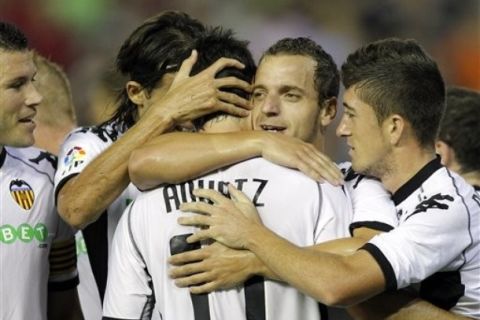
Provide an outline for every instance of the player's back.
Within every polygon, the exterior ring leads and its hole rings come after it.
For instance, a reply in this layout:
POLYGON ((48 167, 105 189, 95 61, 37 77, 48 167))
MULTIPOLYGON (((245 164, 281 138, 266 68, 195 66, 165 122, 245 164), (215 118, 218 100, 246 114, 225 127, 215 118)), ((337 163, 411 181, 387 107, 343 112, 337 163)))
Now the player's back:
MULTIPOLYGON (((177 220, 182 213, 177 209, 182 202, 198 201, 191 193, 194 188, 207 188, 225 192, 228 181, 246 193, 256 206, 265 225, 283 237, 300 246, 305 246, 347 235, 351 214, 350 204, 342 189, 325 184, 320 185, 298 172, 272 164, 262 159, 252 159, 192 181, 177 185, 167 185, 139 196, 128 214, 123 218, 114 240, 113 253, 120 255, 126 250, 117 246, 117 237, 128 235, 134 244, 132 248, 137 251, 136 257, 152 279, 153 287, 151 294, 156 296, 157 309, 162 313, 163 319, 197 319, 193 314, 202 308, 209 313, 210 319, 246 319, 246 314, 265 314, 267 320, 298 319, 321 319, 317 302, 283 283, 262 279, 255 290, 246 290, 242 287, 214 292, 206 296, 191 296, 186 288, 177 288, 169 277, 167 260, 172 254, 195 248, 185 242, 186 236, 193 233, 196 229, 178 225, 177 220), (255 301, 254 306, 245 301, 255 301)), ((118 280, 109 278, 109 296, 111 283, 118 280)))

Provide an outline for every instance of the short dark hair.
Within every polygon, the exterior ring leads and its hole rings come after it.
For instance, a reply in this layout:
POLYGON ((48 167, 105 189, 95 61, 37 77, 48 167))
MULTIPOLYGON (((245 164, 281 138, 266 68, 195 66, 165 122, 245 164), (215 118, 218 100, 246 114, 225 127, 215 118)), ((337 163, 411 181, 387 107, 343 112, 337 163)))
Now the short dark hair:
POLYGON ((0 22, 0 49, 11 51, 25 51, 28 47, 28 41, 25 35, 15 26, 11 24, 4 22, 0 22))
POLYGON ((446 101, 446 109, 440 124, 438 139, 444 142, 454 150, 456 159, 460 166, 462 173, 466 173, 474 171, 480 171, 480 92, 460 87, 451 87, 447 89, 446 101))
POLYGON ((297 38, 285 38, 278 41, 265 51, 261 58, 259 64, 266 56, 283 55, 299 55, 309 57, 313 59, 317 63, 314 75, 314 82, 318 95, 318 103, 320 107, 325 100, 333 97, 337 97, 339 92, 339 71, 331 55, 324 51, 322 47, 311 39, 303 37, 299 37, 297 38))
MULTIPOLYGON (((233 31, 229 29, 225 30, 220 27, 210 28, 195 42, 195 47, 198 52, 198 57, 197 61, 193 67, 191 74, 194 75, 207 68, 217 60, 222 57, 231 58, 238 60, 245 65, 245 69, 240 69, 232 67, 228 67, 223 69, 216 74, 216 78, 229 77, 235 77, 250 83, 252 82, 256 71, 256 66, 251 53, 248 48, 248 41, 239 40, 234 37, 233 31)), ((205 123, 210 120, 224 114, 223 112, 216 112, 199 118, 194 121, 194 125, 198 129, 202 128, 205 123)), ((246 99, 249 99, 249 94, 241 89, 233 88, 226 88, 221 90, 234 93, 246 99)))
POLYGON ((409 121, 421 146, 433 148, 440 119, 444 110, 445 98, 445 88, 443 80, 437 65, 433 59, 429 57, 417 42, 413 40, 403 40, 395 38, 389 38, 367 44, 348 56, 341 69, 343 83, 346 89, 355 86, 359 97, 373 108, 379 123, 383 122, 387 117, 395 113, 400 115, 409 121))
MULTIPOLYGON (((119 50, 116 60, 117 69, 128 78, 141 84, 145 90, 151 91, 166 73, 177 71, 183 60, 189 56, 194 47, 194 41, 205 29, 202 24, 185 13, 174 11, 166 11, 147 20, 132 33, 119 50)), ((118 121, 120 126, 125 130, 132 126, 137 121, 138 111, 137 106, 131 102, 125 88, 120 95, 118 109, 109 121, 118 121)))

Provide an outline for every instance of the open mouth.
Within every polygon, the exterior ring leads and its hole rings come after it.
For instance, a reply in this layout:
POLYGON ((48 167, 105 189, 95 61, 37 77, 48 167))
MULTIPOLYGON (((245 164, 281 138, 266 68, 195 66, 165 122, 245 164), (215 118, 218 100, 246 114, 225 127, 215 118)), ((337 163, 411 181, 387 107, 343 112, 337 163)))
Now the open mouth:
POLYGON ((33 115, 19 119, 19 122, 25 124, 35 124, 34 120, 33 122, 34 115, 33 115))
POLYGON ((265 131, 272 132, 282 132, 287 129, 285 127, 270 125, 260 125, 261 129, 265 131))

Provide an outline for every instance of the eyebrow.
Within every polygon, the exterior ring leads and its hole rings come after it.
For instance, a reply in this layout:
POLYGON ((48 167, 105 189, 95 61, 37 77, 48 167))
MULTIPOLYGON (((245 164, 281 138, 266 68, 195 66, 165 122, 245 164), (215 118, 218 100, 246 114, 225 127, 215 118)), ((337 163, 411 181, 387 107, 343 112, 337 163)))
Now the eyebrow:
POLYGON ((292 90, 296 90, 303 94, 306 92, 301 88, 296 86, 290 85, 284 85, 280 87, 280 92, 287 92, 292 90))
POLYGON ((355 113, 355 109, 349 105, 345 102, 343 102, 343 104, 344 108, 351 112, 355 113))
MULTIPOLYGON (((290 85, 282 85, 279 90, 279 91, 283 93, 292 90, 296 90, 302 93, 302 94, 306 92, 301 88, 296 86, 290 85)), ((267 90, 266 86, 262 84, 257 84, 253 86, 253 90, 260 89, 262 89, 267 90)))
POLYGON ((35 71, 30 78, 28 75, 22 75, 9 80, 7 83, 9 85, 13 84, 18 81, 28 81, 30 79, 34 79, 37 74, 37 70, 35 70, 35 71))
POLYGON ((263 85, 261 84, 258 84, 254 85, 252 90, 259 89, 265 89, 267 88, 263 85))

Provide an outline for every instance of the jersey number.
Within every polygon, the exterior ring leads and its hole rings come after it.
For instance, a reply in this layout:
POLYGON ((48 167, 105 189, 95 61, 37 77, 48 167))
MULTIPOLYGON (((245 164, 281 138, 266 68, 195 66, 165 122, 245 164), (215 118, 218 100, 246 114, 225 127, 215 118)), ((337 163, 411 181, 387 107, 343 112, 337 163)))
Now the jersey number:
MULTIPOLYGON (((264 283, 264 279, 261 277, 254 277, 245 282, 245 295, 247 320, 265 320, 265 306, 264 283)), ((193 306, 195 320, 210 320, 208 294, 190 294, 193 306)), ((201 246, 199 242, 193 244, 187 243, 186 239, 192 234, 183 234, 175 236, 170 239, 170 251, 171 255, 193 250, 200 249, 201 246)))

